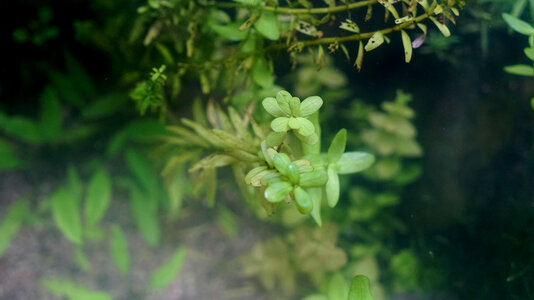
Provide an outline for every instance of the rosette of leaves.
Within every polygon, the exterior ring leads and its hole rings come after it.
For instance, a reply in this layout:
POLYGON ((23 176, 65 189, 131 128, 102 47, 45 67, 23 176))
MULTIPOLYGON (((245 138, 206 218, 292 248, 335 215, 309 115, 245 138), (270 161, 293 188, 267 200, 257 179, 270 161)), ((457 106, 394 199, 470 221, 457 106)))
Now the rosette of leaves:
POLYGON ((267 138, 267 143, 271 146, 277 146, 281 144, 286 137, 288 131, 292 130, 299 139, 304 143, 312 145, 317 143, 319 139, 313 123, 307 118, 319 110, 323 103, 322 99, 317 96, 313 96, 306 98, 302 103, 298 97, 293 97, 288 91, 281 91, 277 93, 276 98, 270 97, 265 98, 262 103, 265 110, 275 118, 271 123, 271 127, 274 132, 270 133, 267 138))

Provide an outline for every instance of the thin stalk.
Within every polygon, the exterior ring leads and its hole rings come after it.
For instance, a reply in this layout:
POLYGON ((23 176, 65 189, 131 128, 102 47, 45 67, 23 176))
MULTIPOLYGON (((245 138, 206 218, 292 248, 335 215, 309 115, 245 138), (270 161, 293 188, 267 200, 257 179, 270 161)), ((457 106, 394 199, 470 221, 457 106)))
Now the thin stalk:
POLYGON ((285 7, 265 6, 245 5, 247 4, 234 3, 222 2, 209 4, 221 8, 240 8, 255 9, 263 11, 268 11, 281 14, 327 14, 336 13, 340 12, 354 9, 370 5, 377 3, 377 0, 367 0, 349 4, 330 7, 314 8, 295 8, 285 7))

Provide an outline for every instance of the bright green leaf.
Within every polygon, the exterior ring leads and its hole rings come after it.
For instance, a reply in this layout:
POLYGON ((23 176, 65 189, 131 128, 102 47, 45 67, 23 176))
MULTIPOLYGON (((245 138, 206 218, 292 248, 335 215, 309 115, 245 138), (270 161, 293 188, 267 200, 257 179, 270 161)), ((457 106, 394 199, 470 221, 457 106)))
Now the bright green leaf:
POLYGON ((370 283, 368 278, 362 275, 356 275, 352 280, 352 282, 350 288, 349 295, 348 299, 351 300, 374 300, 373 299, 370 288, 370 283))
POLYGON ((339 167, 338 174, 347 174, 359 172, 368 168, 373 164, 375 160, 374 156, 368 153, 362 152, 349 152, 343 153, 339 161, 339 167))
POLYGON ((519 33, 526 35, 534 35, 534 28, 529 24, 509 14, 503 12, 502 16, 504 19, 512 29, 519 33))
POLYGON ((93 291, 83 286, 78 284, 71 281, 66 280, 57 278, 47 278, 41 280, 41 285, 47 290, 55 295, 59 297, 66 297, 70 300, 112 300, 112 297, 106 293, 98 291, 93 291))
POLYGON ((327 202, 330 207, 335 207, 339 199, 340 192, 339 179, 338 175, 334 169, 330 167, 328 169, 328 180, 326 184, 326 190, 327 202))
POLYGON ((347 133, 346 129, 341 129, 336 135, 333 139, 328 150, 328 162, 330 163, 334 163, 338 162, 345 150, 347 138, 347 133))
POLYGON ((295 200, 298 211, 302 214, 308 214, 312 212, 313 208, 313 203, 311 198, 307 192, 299 186, 298 186, 294 188, 294 192, 295 200))
POLYGON ((276 13, 264 11, 259 18, 254 24, 255 29, 266 38, 272 40, 278 40, 280 36, 278 26, 278 21, 276 13))
POLYGON ((273 161, 274 165, 278 171, 282 174, 287 176, 288 174, 288 168, 291 163, 291 161, 289 157, 284 153, 279 153, 274 156, 273 161))
POLYGON ((275 98, 271 97, 266 97, 262 102, 262 104, 265 110, 270 114, 275 117, 281 117, 288 116, 280 107, 277 102, 275 98))
POLYGON ((111 229, 111 244, 110 248, 111 256, 116 267, 122 275, 126 275, 129 269, 130 265, 130 255, 127 241, 121 229, 118 225, 113 225, 111 229))
POLYGON ((79 202, 70 190, 65 188, 59 188, 51 197, 52 215, 58 227, 69 240, 75 244, 80 245, 82 244, 82 226, 79 211, 79 202))
POLYGON ((346 300, 348 297, 349 287, 347 283, 341 274, 338 272, 333 275, 330 280, 328 284, 328 299, 332 299, 333 300, 337 299, 342 300, 346 300))
POLYGON ((525 48, 524 51, 525 54, 530 60, 534 61, 534 48, 532 47, 530 48, 525 48))
POLYGON ((85 206, 85 215, 86 221, 88 225, 92 226, 99 222, 102 217, 103 217, 109 206, 111 198, 111 184, 109 176, 104 169, 98 169, 94 174, 90 180, 88 186, 86 199, 85 206))
POLYGON ((269 185, 266 189, 264 193, 264 197, 270 202, 274 203, 282 201, 293 189, 293 188, 290 183, 283 181, 279 182, 276 182, 269 185))
POLYGON ((290 163, 287 169, 287 175, 290 182, 294 184, 298 184, 300 179, 300 174, 297 166, 293 163, 290 163))
POLYGON ((186 249, 187 248, 183 247, 178 248, 169 261, 165 262, 159 269, 155 271, 151 277, 150 281, 149 286, 153 290, 162 288, 166 286, 171 283, 173 279, 177 276, 181 269, 186 255, 186 249))
POLYGON ((521 65, 513 65, 504 67, 504 71, 511 74, 523 76, 534 76, 534 69, 532 66, 528 65, 524 65, 520 64, 521 65))

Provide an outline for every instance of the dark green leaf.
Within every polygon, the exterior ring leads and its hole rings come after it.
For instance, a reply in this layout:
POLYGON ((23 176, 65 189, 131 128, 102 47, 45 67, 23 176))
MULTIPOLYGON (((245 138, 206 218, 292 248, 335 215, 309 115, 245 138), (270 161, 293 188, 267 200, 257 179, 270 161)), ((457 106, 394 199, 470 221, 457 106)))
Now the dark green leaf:
POLYGON ((39 131, 39 128, 37 124, 31 120, 27 118, 18 116, 13 116, 15 117, 8 118, 0 125, 2 130, 7 134, 15 137, 25 142, 36 144, 42 142, 42 137, 39 131))
POLYGON ((159 269, 155 271, 151 277, 150 281, 149 286, 153 290, 162 288, 168 285, 179 273, 185 259, 186 253, 186 247, 179 247, 173 255, 170 260, 163 264, 159 269))
POLYGON ((52 140, 60 133, 61 129, 62 116, 61 115, 61 107, 59 101, 58 96, 55 91, 51 88, 46 88, 42 95, 41 102, 40 122, 39 126, 39 130, 44 140, 52 140))
POLYGON ((15 152, 9 143, 1 139, 0 140, 0 171, 5 170, 11 170, 19 168, 23 166, 24 164, 15 154, 15 152))
POLYGON ((121 93, 111 93, 98 98, 93 101, 86 107, 82 110, 82 118, 89 120, 99 119, 105 117, 110 116, 116 113, 120 110, 124 108, 128 102, 128 97, 121 93))

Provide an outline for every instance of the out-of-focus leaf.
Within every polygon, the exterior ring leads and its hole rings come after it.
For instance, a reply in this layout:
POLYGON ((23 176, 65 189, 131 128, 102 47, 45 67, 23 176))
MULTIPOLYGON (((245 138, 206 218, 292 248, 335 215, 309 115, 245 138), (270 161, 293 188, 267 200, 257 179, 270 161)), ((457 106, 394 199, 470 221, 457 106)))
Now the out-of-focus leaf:
POLYGON ((521 65, 513 65, 504 67, 504 70, 508 73, 516 75, 527 76, 534 76, 534 69, 532 66, 528 65, 524 65, 520 64, 521 65))
POLYGON ((373 297, 370 290, 370 283, 368 278, 363 275, 356 275, 352 280, 352 282, 350 288, 348 300, 373 300, 373 297))
POLYGON ((23 161, 18 158, 15 154, 11 145, 7 142, 0 139, 0 171, 4 170, 6 171, 16 169, 21 167, 25 165, 24 164, 23 161))
POLYGON ((109 206, 111 198, 111 184, 109 176, 105 170, 99 168, 94 174, 90 180, 88 186, 86 199, 85 206, 85 218, 88 225, 92 226, 99 222, 102 217, 103 217, 109 206))
POLYGON ((247 31, 242 31, 238 28, 241 26, 240 22, 235 22, 228 24, 224 25, 218 24, 212 24, 210 25, 213 30, 220 36, 228 40, 235 41, 240 41, 244 39, 247 35, 247 31))
POLYGON ((335 300, 335 299, 344 300, 348 299, 349 285, 348 287, 347 283, 343 277, 339 272, 336 272, 331 278, 328 284, 328 299, 335 300))
POLYGON ((112 300, 112 297, 106 293, 98 291, 93 291, 83 286, 68 280, 56 278, 46 278, 41 280, 41 285, 47 290, 55 295, 59 297, 66 297, 70 300, 112 300))
POLYGON ((255 83, 264 88, 268 88, 272 86, 274 82, 274 76, 270 69, 269 70, 268 64, 266 60, 263 56, 257 56, 254 62, 252 69, 252 77, 255 83))
POLYGON ((25 142, 35 144, 42 142, 42 137, 40 133, 39 128, 37 124, 31 120, 27 118, 19 116, 15 116, 8 118, 6 118, 2 125, 0 123, 0 129, 4 131, 8 135, 13 136, 25 142))
POLYGON ((524 51, 525 54, 529 59, 534 61, 534 48, 532 47, 530 48, 525 48, 524 51))
POLYGON ((71 190, 63 187, 55 191, 51 198, 52 213, 57 226, 70 241, 77 245, 82 245, 82 226, 79 211, 79 202, 73 194, 71 190))
POLYGON ((338 162, 339 166, 338 174, 347 174, 359 172, 366 169, 372 165, 375 161, 375 157, 369 153, 361 152, 348 152, 342 154, 338 162))
POLYGON ((322 193, 323 194, 322 188, 308 188, 306 190, 310 196, 313 204, 313 208, 311 214, 312 217, 319 227, 322 227, 321 208, 322 193))
POLYGON ((39 130, 43 140, 52 140, 60 133, 61 129, 62 116, 61 115, 61 108, 58 97, 56 91, 49 87, 44 90, 41 100, 41 108, 39 124, 39 130))
POLYGON ((326 184, 326 190, 327 202, 330 207, 335 207, 339 199, 340 190, 338 173, 337 175, 336 171, 333 168, 329 167, 328 170, 328 180, 326 184))
POLYGON ((186 247, 179 247, 173 255, 170 260, 163 264, 159 269, 155 271, 151 277, 150 281, 149 286, 153 290, 162 288, 168 285, 177 276, 180 271, 186 256, 186 247))
POLYGON ((7 248, 8 248, 12 240, 15 236, 28 213, 28 202, 25 200, 19 200, 11 205, 7 213, 2 221, 0 229, 0 259, 7 248))
POLYGON ((132 149, 128 149, 126 152, 126 162, 128 167, 132 173, 138 181, 143 186, 143 190, 145 191, 147 196, 153 200, 157 201, 160 194, 160 186, 158 178, 155 175, 148 161, 138 152, 132 149))
POLYGON ((82 271, 87 272, 91 270, 91 265, 89 259, 80 247, 76 247, 74 250, 74 259, 82 271))
POLYGON ((128 248, 128 244, 126 239, 121 228, 117 225, 113 225, 111 232, 111 241, 110 248, 111 256, 115 265, 122 275, 126 275, 129 269, 130 265, 130 256, 128 248))
POLYGON ((144 195, 133 183, 130 187, 130 202, 132 213, 134 220, 146 242, 151 246, 154 247, 159 243, 160 237, 160 228, 157 213, 157 205, 156 201, 144 195))
POLYGON ((118 111, 124 108, 128 101, 128 96, 121 93, 110 93, 98 98, 87 105, 82 111, 82 116, 84 119, 91 120, 98 119, 109 116, 114 114, 118 111))
POLYGON ((280 36, 278 27, 278 23, 277 16, 274 12, 270 12, 264 11, 259 18, 254 24, 255 29, 266 38, 272 40, 278 40, 280 36))
POLYGON ((225 235, 231 238, 236 238, 239 232, 239 227, 236 221, 236 219, 234 213, 227 208, 225 207, 220 207, 219 210, 217 221, 220 228, 225 235))
POLYGON ((514 30, 519 33, 526 35, 534 35, 534 27, 533 27, 529 24, 519 19, 518 18, 506 13, 503 13, 502 16, 509 26, 514 30))

